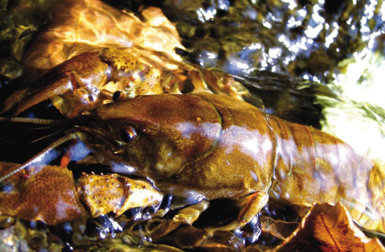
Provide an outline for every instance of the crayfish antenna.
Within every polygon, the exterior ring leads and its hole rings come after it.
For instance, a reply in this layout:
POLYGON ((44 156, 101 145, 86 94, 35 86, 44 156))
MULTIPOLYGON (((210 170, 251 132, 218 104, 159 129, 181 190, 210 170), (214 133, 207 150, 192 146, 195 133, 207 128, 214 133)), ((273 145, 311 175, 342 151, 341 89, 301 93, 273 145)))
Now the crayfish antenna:
POLYGON ((62 121, 60 120, 48 119, 37 118, 19 117, 0 117, 0 122, 5 122, 22 123, 40 125, 54 125, 61 124, 62 121))
MULTIPOLYGON (((39 138, 37 138, 31 141, 31 143, 36 143, 40 141, 42 141, 49 138, 59 134, 61 134, 61 132, 59 131, 54 131, 53 133, 49 134, 47 134, 39 138)), ((40 129, 46 129, 44 128, 37 128, 40 129)))
MULTIPOLYGON (((72 121, 67 119, 48 119, 38 118, 18 117, 8 117, 0 116, 0 122, 16 123, 27 124, 37 125, 41 125, 41 127, 33 128, 34 130, 43 129, 47 129, 48 127, 57 126, 61 126, 63 127, 68 124, 72 126, 73 119, 72 121)), ((34 140, 32 143, 37 142, 60 133, 60 131, 57 131, 42 137, 34 140)))
POLYGON ((67 142, 71 140, 79 139, 78 135, 75 133, 70 133, 58 139, 45 148, 26 162, 19 167, 1 177, 0 178, 0 184, 7 179, 23 170, 27 168, 34 163, 40 158, 47 154, 50 151, 67 142))

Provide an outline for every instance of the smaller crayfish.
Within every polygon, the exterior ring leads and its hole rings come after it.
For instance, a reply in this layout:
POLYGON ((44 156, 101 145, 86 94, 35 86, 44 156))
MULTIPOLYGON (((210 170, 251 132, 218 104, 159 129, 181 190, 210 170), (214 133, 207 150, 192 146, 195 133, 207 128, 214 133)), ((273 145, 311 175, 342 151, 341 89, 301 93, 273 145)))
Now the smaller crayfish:
POLYGON ((34 82, 33 84, 16 91, 7 98, 4 103, 2 113, 11 110, 12 114, 16 115, 33 106, 47 99, 52 99, 53 104, 66 116, 71 117, 78 114, 79 111, 89 109, 93 107, 113 100, 113 96, 116 91, 123 96, 131 97, 137 95, 162 93, 167 88, 166 80, 162 79, 167 77, 161 75, 160 71, 140 61, 133 55, 126 52, 124 48, 107 48, 92 52, 83 53, 74 57, 52 69, 41 78, 34 82))
POLYGON ((97 106, 120 99, 130 98, 140 95, 147 95, 167 93, 180 93, 188 91, 206 91, 210 89, 215 92, 236 96, 246 93, 246 89, 231 77, 220 72, 210 71, 164 58, 164 55, 159 55, 159 61, 170 61, 174 64, 172 69, 166 66, 162 66, 159 62, 155 62, 138 53, 133 49, 112 47, 110 48, 95 48, 88 52, 81 53, 51 69, 44 75, 29 85, 24 86, 9 95, 2 104, 1 114, 17 115, 37 104, 45 100, 50 99, 53 105, 66 117, 75 117, 82 111, 89 110, 97 106), (176 64, 178 68, 174 69, 176 64))

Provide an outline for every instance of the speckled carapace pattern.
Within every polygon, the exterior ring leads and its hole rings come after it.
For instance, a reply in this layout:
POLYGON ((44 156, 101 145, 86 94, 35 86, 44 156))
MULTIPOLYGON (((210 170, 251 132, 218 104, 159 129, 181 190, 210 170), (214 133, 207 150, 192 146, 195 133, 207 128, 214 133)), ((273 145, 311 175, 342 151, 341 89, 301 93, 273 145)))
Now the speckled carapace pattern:
POLYGON ((95 217, 112 212, 118 215, 120 215, 129 209, 137 207, 146 207, 159 205, 162 199, 162 194, 152 187, 152 185, 147 182, 139 180, 135 180, 114 174, 109 174, 105 175, 90 175, 82 176, 79 180, 79 189, 82 201, 87 205, 91 215, 95 217))
MULTIPOLYGON (((71 171, 67 169, 56 166, 31 166, 25 174, 19 173, 8 179, 3 186, 9 187, 7 191, 3 189, 0 193, 0 211, 4 214, 15 216, 28 220, 40 220, 50 225, 54 225, 62 222, 75 219, 86 214, 85 210, 79 200, 75 186, 74 179, 71 171)), ((0 168, 1 174, 4 174, 18 164, 6 163, 0 163, 0 168)))

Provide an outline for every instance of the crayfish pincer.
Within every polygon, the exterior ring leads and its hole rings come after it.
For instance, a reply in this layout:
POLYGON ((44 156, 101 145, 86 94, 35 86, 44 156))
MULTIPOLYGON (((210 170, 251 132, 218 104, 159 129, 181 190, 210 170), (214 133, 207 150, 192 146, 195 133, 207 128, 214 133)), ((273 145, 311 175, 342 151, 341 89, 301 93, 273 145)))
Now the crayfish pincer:
POLYGON ((178 95, 169 94, 146 96, 141 96, 104 105, 83 114, 83 125, 78 126, 76 130, 95 136, 88 143, 91 148, 107 157, 125 164, 135 169, 138 174, 150 178, 162 193, 171 193, 180 197, 191 197, 210 200, 222 198, 237 199, 242 207, 238 218, 223 228, 234 229, 247 223, 264 207, 270 197, 282 202, 302 206, 309 206, 316 202, 343 203, 355 221, 365 228, 385 233, 384 208, 384 176, 380 169, 374 162, 359 155, 348 145, 335 137, 311 127, 288 122, 266 114, 250 104, 224 96, 202 93, 198 94, 178 95))

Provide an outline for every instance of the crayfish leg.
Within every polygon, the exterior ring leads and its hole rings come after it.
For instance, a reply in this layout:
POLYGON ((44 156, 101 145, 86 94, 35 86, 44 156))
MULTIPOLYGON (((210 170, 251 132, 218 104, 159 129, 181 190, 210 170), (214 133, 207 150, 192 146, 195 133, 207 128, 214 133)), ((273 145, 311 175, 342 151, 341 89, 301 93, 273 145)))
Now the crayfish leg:
POLYGON ((173 218, 173 221, 180 222, 181 222, 192 225, 199 217, 201 213, 205 211, 209 206, 209 201, 205 200, 203 200, 198 203, 184 208, 177 213, 173 218))
POLYGON ((171 219, 164 218, 165 212, 158 212, 153 216, 151 220, 148 221, 144 228, 145 233, 150 236, 153 241, 155 241, 160 238, 161 238, 179 228, 186 225, 191 226, 197 220, 203 211, 204 212, 209 206, 209 200, 203 200, 195 204, 190 205, 178 211, 178 213, 171 219))
POLYGON ((243 197, 239 200, 239 204, 241 209, 239 214, 237 218, 231 222, 223 226, 217 227, 208 228, 207 230, 209 234, 213 234, 216 231, 231 231, 244 226, 252 220, 263 208, 267 204, 269 197, 267 193, 263 191, 259 191, 252 193, 243 197))

